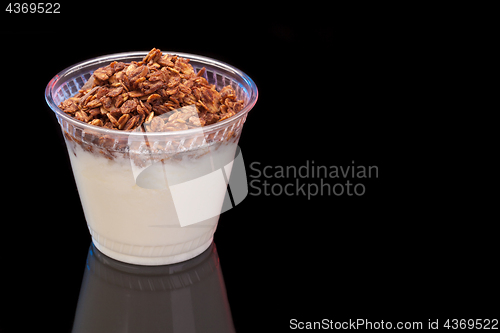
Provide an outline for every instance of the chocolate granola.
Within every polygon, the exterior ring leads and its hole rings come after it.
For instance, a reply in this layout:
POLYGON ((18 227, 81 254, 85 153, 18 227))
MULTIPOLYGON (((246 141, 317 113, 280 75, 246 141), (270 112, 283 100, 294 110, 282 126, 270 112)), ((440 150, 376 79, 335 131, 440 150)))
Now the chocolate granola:
POLYGON ((212 124, 233 116, 243 108, 243 100, 237 100, 235 90, 229 85, 217 91, 215 85, 211 85, 204 76, 205 68, 200 69, 196 74, 188 59, 169 54, 163 55, 159 49, 153 48, 141 61, 126 63, 115 61, 106 66, 97 69, 76 95, 60 103, 59 108, 76 119, 92 125, 126 131, 138 130, 159 132, 184 130, 212 124), (157 117, 169 112, 168 117, 157 117))

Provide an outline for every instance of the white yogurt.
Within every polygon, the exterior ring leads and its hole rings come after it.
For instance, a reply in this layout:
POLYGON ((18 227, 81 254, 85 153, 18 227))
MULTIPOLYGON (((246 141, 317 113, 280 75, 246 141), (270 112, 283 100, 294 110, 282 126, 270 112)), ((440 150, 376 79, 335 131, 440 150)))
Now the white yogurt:
POLYGON ((189 259, 203 252, 211 243, 226 193, 226 179, 228 179, 237 144, 233 142, 210 147, 208 153, 196 158, 186 155, 181 158, 167 160, 163 162, 151 162, 146 166, 138 167, 129 158, 117 157, 111 160, 98 153, 86 151, 73 142, 67 142, 70 159, 86 219, 94 243, 99 250, 112 258, 134 264, 153 265, 169 264, 189 259))

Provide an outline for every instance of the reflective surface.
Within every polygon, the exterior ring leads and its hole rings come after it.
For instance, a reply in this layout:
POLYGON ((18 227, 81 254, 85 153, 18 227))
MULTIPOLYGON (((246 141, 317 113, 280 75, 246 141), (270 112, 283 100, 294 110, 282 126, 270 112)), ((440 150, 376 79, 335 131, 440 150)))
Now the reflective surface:
POLYGON ((213 244, 200 255, 190 260, 176 264, 161 266, 139 266, 119 262, 104 255, 92 244, 89 250, 72 332, 98 333, 131 332, 149 333, 162 332, 193 332, 216 333, 235 332, 215 244, 213 244))

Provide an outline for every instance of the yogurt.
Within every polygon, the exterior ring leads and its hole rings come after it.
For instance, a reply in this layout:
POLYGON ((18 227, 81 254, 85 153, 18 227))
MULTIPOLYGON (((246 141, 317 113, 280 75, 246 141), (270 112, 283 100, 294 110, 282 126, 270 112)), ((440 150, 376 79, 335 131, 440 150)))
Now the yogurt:
POLYGON ((190 259, 204 251, 211 243, 217 224, 222 205, 227 194, 226 189, 237 144, 233 142, 208 146, 203 154, 179 154, 162 161, 152 159, 145 165, 137 166, 133 159, 122 156, 111 159, 101 154, 85 149, 66 138, 69 156, 86 219, 94 244, 101 252, 115 259, 135 264, 152 265, 163 265, 190 259))

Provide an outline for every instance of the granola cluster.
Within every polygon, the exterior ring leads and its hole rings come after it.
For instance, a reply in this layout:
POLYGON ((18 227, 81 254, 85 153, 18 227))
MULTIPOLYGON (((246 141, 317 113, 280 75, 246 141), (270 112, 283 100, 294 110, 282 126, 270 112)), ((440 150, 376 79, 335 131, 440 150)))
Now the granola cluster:
POLYGON ((141 61, 128 63, 114 61, 110 64, 95 70, 91 77, 76 95, 63 101, 59 106, 61 110, 81 121, 97 126, 128 131, 136 129, 159 132, 184 130, 209 125, 233 116, 243 108, 243 100, 238 100, 234 89, 228 85, 217 91, 214 85, 209 84, 204 75, 205 67, 196 74, 188 59, 168 54, 163 55, 159 49, 153 48, 141 61), (170 113, 162 117, 157 117, 168 112, 170 113))

